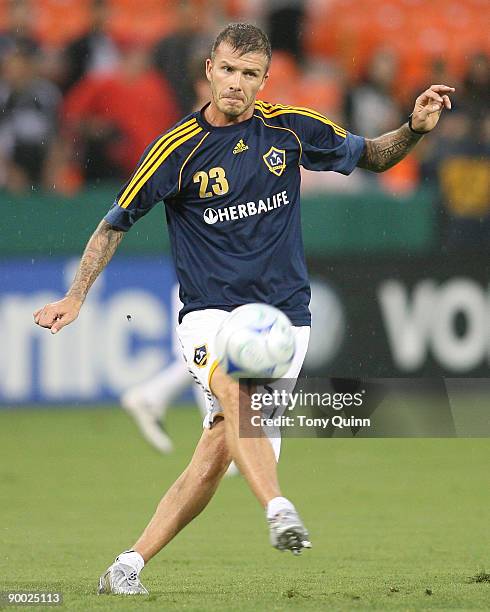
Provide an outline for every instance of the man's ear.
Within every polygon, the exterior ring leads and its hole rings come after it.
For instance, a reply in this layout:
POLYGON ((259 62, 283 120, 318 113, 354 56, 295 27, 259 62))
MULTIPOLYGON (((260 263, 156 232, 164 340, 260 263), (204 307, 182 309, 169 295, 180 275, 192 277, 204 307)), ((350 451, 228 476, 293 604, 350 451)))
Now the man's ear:
POLYGON ((211 76, 212 64, 212 60, 208 58, 207 60, 206 58, 206 65, 205 67, 206 77, 209 82, 211 82, 211 76))
POLYGON ((262 91, 264 88, 266 84, 266 82, 269 77, 269 73, 267 72, 264 76, 261 84, 258 91, 262 91))

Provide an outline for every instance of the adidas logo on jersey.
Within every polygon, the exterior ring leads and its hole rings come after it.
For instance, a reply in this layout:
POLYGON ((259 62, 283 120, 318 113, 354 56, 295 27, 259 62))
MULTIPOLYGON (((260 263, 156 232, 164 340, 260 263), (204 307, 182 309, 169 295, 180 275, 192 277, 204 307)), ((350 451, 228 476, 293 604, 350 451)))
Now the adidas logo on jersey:
POLYGON ((249 149, 248 145, 245 144, 243 140, 244 139, 240 139, 233 149, 233 154, 237 154, 245 151, 249 149))

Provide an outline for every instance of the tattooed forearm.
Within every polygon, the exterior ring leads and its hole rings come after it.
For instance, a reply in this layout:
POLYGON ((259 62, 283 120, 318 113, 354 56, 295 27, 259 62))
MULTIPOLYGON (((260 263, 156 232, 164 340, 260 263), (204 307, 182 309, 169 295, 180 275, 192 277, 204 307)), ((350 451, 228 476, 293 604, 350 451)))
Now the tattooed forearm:
POLYGON ((110 260, 116 250, 124 235, 123 231, 114 228, 104 220, 99 225, 91 237, 85 249, 73 283, 67 295, 79 299, 81 303, 84 301, 89 289, 100 273, 110 260))
POLYGON ((423 136, 411 131, 407 124, 403 124, 399 129, 385 134, 373 139, 366 139, 364 151, 357 165, 360 167, 376 172, 382 172, 392 167, 405 157, 415 145, 423 136))

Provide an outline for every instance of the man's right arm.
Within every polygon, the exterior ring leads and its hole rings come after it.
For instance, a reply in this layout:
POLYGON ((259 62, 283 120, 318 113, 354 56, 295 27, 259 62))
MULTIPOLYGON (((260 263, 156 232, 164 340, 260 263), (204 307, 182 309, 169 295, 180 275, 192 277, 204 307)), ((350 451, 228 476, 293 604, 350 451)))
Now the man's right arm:
POLYGON ((80 309, 91 286, 113 255, 127 230, 156 204, 177 193, 180 187, 179 182, 183 162, 197 143, 195 137, 203 132, 196 119, 192 118, 174 127, 151 143, 145 151, 134 173, 118 194, 113 205, 88 242, 72 285, 63 300, 47 305, 34 313, 34 319, 37 325, 51 329, 51 333, 55 333, 77 318, 80 309))
POLYGON ((92 235, 86 247, 74 280, 69 290, 63 299, 45 306, 34 313, 34 322, 42 327, 49 328, 53 334, 57 333, 61 328, 75 320, 90 288, 100 273, 111 259, 123 237, 125 232, 114 227, 103 220, 92 235))

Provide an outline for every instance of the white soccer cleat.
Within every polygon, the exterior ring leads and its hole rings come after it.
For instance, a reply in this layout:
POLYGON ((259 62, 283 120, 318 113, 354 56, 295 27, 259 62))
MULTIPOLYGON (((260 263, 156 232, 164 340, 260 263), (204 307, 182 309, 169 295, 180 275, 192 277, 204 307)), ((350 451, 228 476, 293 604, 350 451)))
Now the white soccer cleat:
POLYGON ((277 549, 282 551, 289 550, 295 555, 300 555, 303 549, 307 549, 312 547, 308 532, 303 524, 296 511, 287 509, 277 513, 274 517, 268 520, 270 529, 270 543, 277 549))
POLYGON ((99 579, 98 594, 139 595, 149 595, 148 591, 142 584, 135 569, 129 565, 118 562, 116 558, 116 560, 99 579))
POLYGON ((125 411, 132 417, 139 429, 145 440, 159 452, 165 454, 170 454, 173 450, 173 446, 169 437, 163 428, 158 418, 152 405, 143 396, 137 386, 125 392, 121 397, 120 402, 125 411))

